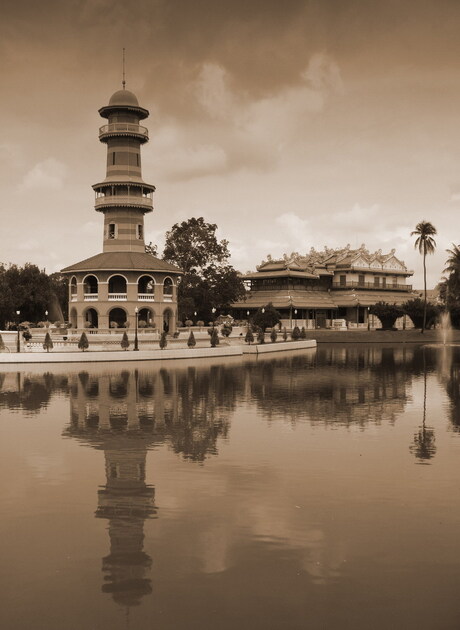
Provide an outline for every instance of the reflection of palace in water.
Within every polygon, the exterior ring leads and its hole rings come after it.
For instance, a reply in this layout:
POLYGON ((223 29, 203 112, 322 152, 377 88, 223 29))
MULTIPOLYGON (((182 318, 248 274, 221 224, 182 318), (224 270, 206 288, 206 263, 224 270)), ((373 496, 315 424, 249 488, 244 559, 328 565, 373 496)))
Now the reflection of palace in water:
MULTIPOLYGON (((154 498, 154 488, 146 482, 147 452, 155 447, 164 446, 183 458, 200 463, 210 456, 217 454, 219 441, 228 438, 231 414, 240 402, 241 414, 248 405, 256 407, 264 419, 270 421, 282 420, 364 427, 370 423, 394 422, 410 399, 412 378, 434 372, 437 354, 416 348, 355 347, 329 346, 312 353, 293 354, 268 359, 263 357, 226 365, 221 364, 175 369, 140 369, 109 372, 106 367, 58 374, 0 373, 0 408, 17 409, 36 414, 52 403, 53 396, 69 396, 70 420, 63 435, 105 453, 105 485, 99 488, 96 518, 107 520, 111 549, 102 562, 104 581, 102 590, 110 594, 117 603, 129 607, 137 604, 152 591, 151 574, 152 559, 144 549, 145 521, 159 516, 154 498)), ((457 360, 451 362, 442 377, 452 403, 452 423, 458 426, 460 368, 457 360)), ((411 450, 419 460, 434 455, 434 438, 424 422, 411 450)))

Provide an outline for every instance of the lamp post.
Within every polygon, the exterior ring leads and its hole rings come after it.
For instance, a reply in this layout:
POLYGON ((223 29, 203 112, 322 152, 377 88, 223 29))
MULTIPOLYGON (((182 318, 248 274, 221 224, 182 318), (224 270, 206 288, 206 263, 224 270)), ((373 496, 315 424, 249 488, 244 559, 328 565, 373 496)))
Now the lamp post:
POLYGON ((139 310, 137 306, 135 308, 135 329, 134 346, 133 350, 137 351, 139 350, 138 343, 138 314, 139 310))
POLYGON ((212 313, 212 326, 214 329, 215 323, 215 318, 216 308, 214 307, 211 309, 212 313))
POLYGON ((19 322, 20 310, 18 310, 16 311, 17 319, 17 352, 20 353, 20 333, 19 322))
POLYGON ((370 330, 370 307, 367 307, 367 328, 369 332, 370 330))
POLYGON ((295 326, 297 326, 297 309, 294 310, 295 320, 295 326))

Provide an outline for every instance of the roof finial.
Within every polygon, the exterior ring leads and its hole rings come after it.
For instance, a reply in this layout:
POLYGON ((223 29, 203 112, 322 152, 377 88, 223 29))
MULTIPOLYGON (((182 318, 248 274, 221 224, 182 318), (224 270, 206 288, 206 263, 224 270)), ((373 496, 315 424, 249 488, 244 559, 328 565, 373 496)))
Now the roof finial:
POLYGON ((125 74, 125 48, 123 48, 123 58, 122 67, 123 73, 122 71, 123 76, 122 83, 123 90, 124 90, 126 85, 125 74))

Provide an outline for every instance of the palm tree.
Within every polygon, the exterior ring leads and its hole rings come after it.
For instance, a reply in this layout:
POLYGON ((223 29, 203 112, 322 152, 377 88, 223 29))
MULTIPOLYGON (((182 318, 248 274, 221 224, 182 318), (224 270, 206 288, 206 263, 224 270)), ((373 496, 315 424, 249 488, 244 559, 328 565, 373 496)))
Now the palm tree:
POLYGON ((446 261, 446 266, 443 272, 449 274, 449 277, 443 279, 444 281, 446 297, 446 306, 449 310, 449 306, 448 301, 450 304, 458 297, 460 282, 460 245, 452 244, 452 248, 445 251, 450 255, 446 261), (452 296, 448 294, 453 294, 452 296))
POLYGON ((424 306, 423 323, 421 332, 424 332, 426 325, 427 288, 426 287, 426 255, 434 253, 436 246, 436 241, 432 237, 437 234, 436 228, 429 222, 425 221, 421 221, 416 225, 416 229, 411 232, 411 236, 416 235, 417 237, 414 246, 423 256, 424 282, 424 306))

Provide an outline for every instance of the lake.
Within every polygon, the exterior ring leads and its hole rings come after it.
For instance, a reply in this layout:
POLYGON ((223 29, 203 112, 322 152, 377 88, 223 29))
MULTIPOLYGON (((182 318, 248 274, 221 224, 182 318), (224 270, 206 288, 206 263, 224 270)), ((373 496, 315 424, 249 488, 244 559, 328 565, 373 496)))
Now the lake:
POLYGON ((32 367, 0 372, 1 605, 0 626, 3 630, 234 629, 268 630, 327 629, 460 629, 460 490, 460 347, 358 346, 320 346, 315 350, 257 358, 166 362, 32 367))

